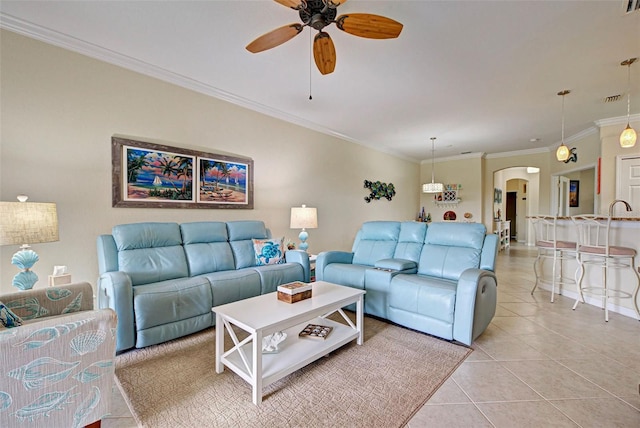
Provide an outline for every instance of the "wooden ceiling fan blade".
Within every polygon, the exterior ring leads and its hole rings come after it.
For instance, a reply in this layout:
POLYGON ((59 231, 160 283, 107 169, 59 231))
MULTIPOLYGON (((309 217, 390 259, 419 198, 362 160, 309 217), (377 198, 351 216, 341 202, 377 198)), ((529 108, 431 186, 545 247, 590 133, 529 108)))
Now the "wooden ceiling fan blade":
POLYGON ((328 33, 324 32, 320 32, 314 37, 313 51, 315 62, 320 73, 324 75, 332 73, 334 71, 336 63, 336 51, 333 42, 328 33))
POLYGON ((256 53, 276 47, 288 41, 297 35, 303 30, 303 25, 296 23, 280 27, 257 38, 246 46, 247 50, 253 53, 256 53))
POLYGON ((294 9, 299 9, 302 3, 301 0, 273 0, 280 4, 286 7, 288 7, 294 9))
POLYGON ((403 28, 402 24, 392 19, 382 16, 372 14, 360 13, 353 13, 339 16, 336 20, 336 26, 340 29, 350 34, 361 37, 375 39, 386 39, 398 37, 403 28))

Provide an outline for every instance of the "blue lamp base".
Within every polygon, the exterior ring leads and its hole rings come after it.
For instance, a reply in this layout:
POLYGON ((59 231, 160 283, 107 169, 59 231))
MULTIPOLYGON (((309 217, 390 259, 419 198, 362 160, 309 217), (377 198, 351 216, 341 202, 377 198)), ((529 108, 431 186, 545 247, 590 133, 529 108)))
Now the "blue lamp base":
POLYGON ((299 249, 305 251, 307 251, 308 247, 308 243, 306 241, 308 237, 308 234, 304 228, 303 228, 299 235, 299 238, 301 242, 299 246, 299 249))
POLYGON ((31 289, 38 280, 38 275, 29 269, 39 260, 38 254, 33 251, 28 249, 24 249, 17 252, 13 255, 11 263, 24 270, 13 277, 12 285, 21 290, 26 290, 31 289))

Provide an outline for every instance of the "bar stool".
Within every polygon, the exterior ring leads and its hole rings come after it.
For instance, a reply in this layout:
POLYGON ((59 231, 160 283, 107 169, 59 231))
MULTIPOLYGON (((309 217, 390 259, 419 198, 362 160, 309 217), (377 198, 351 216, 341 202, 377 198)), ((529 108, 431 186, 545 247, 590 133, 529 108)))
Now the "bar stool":
POLYGON ((602 297, 602 308, 605 312, 605 321, 608 321, 608 298, 633 298, 633 305, 637 316, 640 321, 640 313, 637 301, 637 297, 640 286, 640 277, 635 268, 636 249, 632 248, 610 245, 611 216, 606 217, 591 215, 580 215, 571 217, 578 228, 578 247, 577 254, 578 268, 576 272, 576 282, 579 295, 573 307, 574 311, 579 302, 585 303, 584 293, 602 297), (633 293, 610 288, 607 281, 608 269, 631 269, 636 280, 636 285, 633 293), (585 274, 585 267, 590 265, 599 266, 602 270, 602 285, 583 286, 583 281, 585 274))
POLYGON ((561 294, 561 286, 565 284, 576 284, 573 278, 563 276, 563 260, 575 260, 577 244, 576 242, 557 239, 557 216, 537 215, 530 218, 535 231, 535 245, 538 250, 538 254, 534 264, 534 272, 536 277, 536 281, 530 294, 533 294, 539 283, 546 283, 551 285, 551 303, 554 303, 555 288, 558 284, 558 294, 561 294), (550 278, 544 276, 543 265, 545 259, 553 259, 552 274, 550 278), (557 267, 559 267, 559 273, 556 274, 557 267))

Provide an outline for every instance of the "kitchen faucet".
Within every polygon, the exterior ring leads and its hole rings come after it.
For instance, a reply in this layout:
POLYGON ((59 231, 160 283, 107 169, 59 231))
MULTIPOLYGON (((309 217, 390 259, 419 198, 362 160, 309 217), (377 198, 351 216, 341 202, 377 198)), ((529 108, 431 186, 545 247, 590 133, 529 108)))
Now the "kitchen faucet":
POLYGON ((625 205, 626 211, 628 212, 632 211, 632 208, 629 203, 623 200, 621 200, 617 199, 612 202, 609 207, 609 214, 608 212, 609 217, 612 217, 613 213, 613 209, 615 204, 619 202, 624 203, 625 205))

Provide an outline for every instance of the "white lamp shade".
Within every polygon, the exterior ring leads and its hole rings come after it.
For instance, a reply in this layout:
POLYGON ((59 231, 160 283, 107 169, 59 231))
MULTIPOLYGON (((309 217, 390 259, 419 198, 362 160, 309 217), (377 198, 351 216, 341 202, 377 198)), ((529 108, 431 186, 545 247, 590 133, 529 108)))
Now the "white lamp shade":
POLYGON ((558 161, 566 161, 569 157, 570 153, 568 148, 565 144, 561 144, 558 148, 556 152, 556 157, 558 161))
POLYGON ((444 185, 441 183, 436 183, 432 182, 430 183, 426 183, 422 185, 422 189, 423 193, 440 193, 444 191, 444 185))
POLYGON ((628 124, 624 131, 620 134, 620 146, 623 148, 631 148, 635 146, 637 139, 637 135, 635 130, 628 124))
POLYGON ((317 216, 317 208, 306 207, 306 205, 302 205, 302 207, 292 207, 291 209, 290 228, 295 229, 312 229, 318 227, 317 216))
POLYGON ((57 211, 55 203, 4 202, 0 202, 0 245, 17 245, 54 242, 59 240, 57 211))

